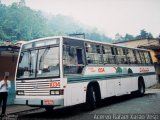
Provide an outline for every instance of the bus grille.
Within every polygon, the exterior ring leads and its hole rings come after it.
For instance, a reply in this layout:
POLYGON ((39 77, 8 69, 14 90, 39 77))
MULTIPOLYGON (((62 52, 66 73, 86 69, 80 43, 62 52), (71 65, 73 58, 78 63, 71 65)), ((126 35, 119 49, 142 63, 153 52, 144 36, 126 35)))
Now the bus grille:
POLYGON ((31 80, 26 80, 20 81, 22 80, 18 81, 20 80, 16 81, 16 90, 19 91, 24 91, 24 95, 27 96, 45 96, 50 95, 49 88, 50 88, 49 84, 50 82, 46 80, 35 80, 37 81, 33 80, 35 81, 31 80))

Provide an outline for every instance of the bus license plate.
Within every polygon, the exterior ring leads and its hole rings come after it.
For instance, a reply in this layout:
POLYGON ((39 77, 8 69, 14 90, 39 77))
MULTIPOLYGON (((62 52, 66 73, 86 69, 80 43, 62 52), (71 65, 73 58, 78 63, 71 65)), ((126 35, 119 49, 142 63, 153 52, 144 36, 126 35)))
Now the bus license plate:
POLYGON ((52 100, 44 100, 43 103, 45 105, 53 105, 54 103, 54 101, 52 100))

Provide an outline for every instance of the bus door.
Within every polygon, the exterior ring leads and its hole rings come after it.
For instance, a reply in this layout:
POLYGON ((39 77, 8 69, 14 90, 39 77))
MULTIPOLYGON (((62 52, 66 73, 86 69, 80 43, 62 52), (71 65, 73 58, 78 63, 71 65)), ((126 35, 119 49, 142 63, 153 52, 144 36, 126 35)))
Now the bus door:
POLYGON ((83 56, 83 52, 81 48, 78 48, 76 49, 77 57, 78 64, 84 64, 83 56))

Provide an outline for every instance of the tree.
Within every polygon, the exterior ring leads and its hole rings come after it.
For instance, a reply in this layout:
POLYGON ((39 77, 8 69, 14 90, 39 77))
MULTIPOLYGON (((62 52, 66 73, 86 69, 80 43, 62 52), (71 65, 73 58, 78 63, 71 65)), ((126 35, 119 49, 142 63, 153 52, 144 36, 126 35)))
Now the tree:
POLYGON ((123 41, 124 40, 123 36, 118 33, 115 35, 115 41, 123 41))
POLYGON ((20 0, 19 5, 21 7, 27 6, 26 5, 25 0, 20 0))
POLYGON ((144 30, 146 29, 142 29, 140 32, 141 39, 144 39, 148 37, 148 33, 144 30))
POLYGON ((149 34, 145 29, 143 29, 140 31, 140 35, 136 36, 136 39, 144 39, 153 38, 153 36, 150 32, 149 34))
POLYGON ((124 38, 125 41, 134 40, 136 38, 134 36, 127 33, 124 38))
POLYGON ((44 37, 56 35, 67 35, 73 33, 84 33, 86 34, 86 38, 95 40, 100 41, 111 41, 111 39, 106 36, 106 35, 99 32, 95 29, 86 27, 85 25, 80 24, 71 17, 60 15, 52 16, 54 15, 48 15, 48 16, 44 13, 40 11, 36 11, 26 6, 25 5, 25 0, 20 0, 20 2, 18 3, 14 3, 10 6, 0 5, 0 40, 13 40, 11 41, 20 40, 29 40, 44 37))
POLYGON ((148 37, 149 39, 153 39, 153 35, 150 33, 148 33, 148 37))

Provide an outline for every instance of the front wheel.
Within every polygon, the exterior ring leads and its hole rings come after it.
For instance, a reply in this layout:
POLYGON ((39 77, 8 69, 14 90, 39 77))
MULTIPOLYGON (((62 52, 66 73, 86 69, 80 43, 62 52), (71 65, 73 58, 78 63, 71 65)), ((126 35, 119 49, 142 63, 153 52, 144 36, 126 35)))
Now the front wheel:
POLYGON ((96 94, 95 90, 93 86, 90 86, 87 91, 86 104, 86 105, 87 110, 94 110, 96 107, 96 101, 97 103, 96 99, 97 101, 96 94))
POLYGON ((53 107, 45 107, 45 110, 48 112, 52 112, 53 111, 53 107))

